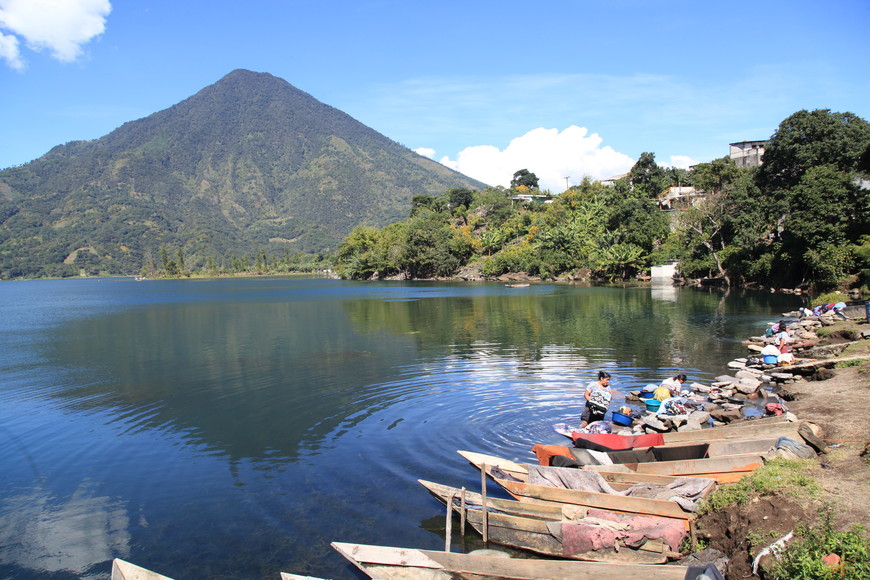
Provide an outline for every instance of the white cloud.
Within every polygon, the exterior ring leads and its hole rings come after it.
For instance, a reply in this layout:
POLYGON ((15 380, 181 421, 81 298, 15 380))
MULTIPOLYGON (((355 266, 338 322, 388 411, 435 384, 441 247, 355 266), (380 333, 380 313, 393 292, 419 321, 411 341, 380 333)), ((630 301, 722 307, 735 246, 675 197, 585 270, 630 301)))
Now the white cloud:
POLYGON ((669 164, 664 165, 681 169, 689 169, 690 167, 699 163, 700 162, 688 156, 684 155, 671 155, 669 164))
POLYGON ((19 43, 17 38, 11 35, 5 35, 0 31, 0 58, 6 61, 10 67, 16 70, 21 70, 24 66, 22 59, 21 61, 18 45, 19 43))
POLYGON ((413 151, 422 156, 427 157, 433 159, 436 152, 433 148, 421 147, 413 150, 413 151))
POLYGON ((600 147, 603 140, 597 133, 589 134, 587 128, 572 125, 563 130, 538 128, 512 140, 504 150, 488 145, 468 147, 460 151, 455 161, 446 156, 441 159, 441 163, 464 174, 491 185, 509 186, 514 173, 521 169, 527 169, 538 176, 540 187, 557 193, 565 190, 567 185, 577 185, 586 175, 596 180, 627 172, 634 165, 634 160, 627 155, 617 152, 608 146, 600 147))
POLYGON ((34 51, 48 50, 53 58, 63 62, 73 62, 82 54, 82 45, 104 32, 106 19, 112 8, 109 0, 0 0, 0 29, 8 33, 0 37, 0 55, 10 67, 17 69, 24 68, 18 49, 19 40, 23 40, 27 47, 34 51), (10 37, 15 42, 9 43, 10 37))

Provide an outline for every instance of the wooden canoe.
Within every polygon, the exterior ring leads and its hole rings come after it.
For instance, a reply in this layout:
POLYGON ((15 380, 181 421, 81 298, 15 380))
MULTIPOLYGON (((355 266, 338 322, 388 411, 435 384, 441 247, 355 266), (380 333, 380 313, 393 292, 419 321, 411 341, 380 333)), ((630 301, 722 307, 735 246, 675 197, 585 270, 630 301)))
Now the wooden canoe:
POLYGON ((614 451, 625 450, 640 447, 647 447, 661 445, 665 444, 662 434, 657 433, 653 434, 638 434, 626 435, 607 433, 590 433, 572 432, 570 435, 571 439, 575 442, 575 446, 601 451, 614 451))
POLYGON ((755 454, 744 454, 715 458, 691 460, 605 465, 586 465, 581 468, 603 472, 622 471, 626 473, 649 475, 690 476, 715 479, 719 484, 739 481, 742 477, 760 467, 763 463, 763 455, 755 454))
MULTIPOLYGON (((619 468, 610 470, 606 469, 611 466, 602 465, 598 471, 613 488, 620 491, 639 483, 648 483, 660 485, 668 485, 676 480, 677 476, 638 473, 626 468, 619 468)), ((473 464, 477 463, 497 466, 504 471, 520 480, 528 477, 528 469, 523 465, 503 458, 467 451, 459 451, 460 454, 473 464)))
POLYGON ((317 577, 281 572, 280 575, 281 580, 324 580, 323 578, 317 577))
POLYGON ((776 439, 783 436, 801 441, 798 431, 801 422, 792 422, 782 415, 750 420, 738 421, 721 426, 702 429, 698 431, 670 432, 658 434, 633 434, 629 435, 613 434, 591 434, 572 432, 568 437, 575 441, 575 446, 604 451, 611 450, 616 451, 640 447, 682 445, 699 442, 712 442, 730 439, 776 439))
POLYGON ((528 472, 522 467, 510 474, 520 481, 515 481, 494 476, 492 470, 494 466, 503 469, 502 465, 508 465, 512 462, 478 453, 459 451, 471 464, 483 471, 511 495, 520 501, 538 503, 572 504, 622 513, 677 518, 688 522, 694 520, 694 514, 685 511, 676 501, 616 495, 605 493, 545 486, 528 483, 528 472))
POLYGON ((110 580, 172 580, 172 579, 117 558, 113 560, 110 580))
POLYGON ((614 548, 605 548, 578 553, 566 554, 562 540, 554 535, 547 524, 583 519, 587 511, 581 507, 571 510, 569 506, 535 504, 489 497, 485 499, 486 509, 486 521, 484 525, 483 496, 473 492, 422 480, 418 480, 429 492, 445 506, 449 503, 457 514, 464 515, 468 523, 480 534, 486 533, 488 541, 553 557, 592 561, 619 562, 641 564, 663 564, 671 557, 678 557, 680 553, 672 553, 667 544, 659 540, 648 540, 640 548, 634 549, 621 542, 614 548))
POLYGON ((646 580, 684 580, 687 568, 683 566, 675 566, 590 562, 568 560, 528 559, 457 553, 333 542, 332 547, 371 578, 379 578, 385 580, 494 580, 498 579, 521 580, 599 580, 603 578, 642 578, 646 580))
POLYGON ((554 456, 562 456, 583 464, 598 464, 604 459, 609 464, 632 463, 659 461, 669 461, 724 457, 749 454, 764 454, 776 445, 777 439, 723 439, 701 444, 666 445, 609 452, 592 452, 586 449, 567 446, 535 444, 532 449, 541 465, 550 465, 554 456))
POLYGON ((707 442, 726 439, 774 439, 785 436, 801 442, 798 432, 801 422, 789 422, 780 416, 747 421, 740 421, 727 425, 694 431, 674 432, 663 433, 664 443, 668 444, 697 442, 707 442))

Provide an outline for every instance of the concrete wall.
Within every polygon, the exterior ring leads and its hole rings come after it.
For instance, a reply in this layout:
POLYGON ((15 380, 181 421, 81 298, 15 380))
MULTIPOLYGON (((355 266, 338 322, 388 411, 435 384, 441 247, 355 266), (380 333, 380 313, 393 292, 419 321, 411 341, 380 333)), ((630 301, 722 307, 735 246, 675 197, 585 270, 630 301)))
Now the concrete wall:
POLYGON ((651 269, 651 282, 672 282, 673 277, 676 273, 676 263, 666 264, 667 265, 653 266, 651 269))

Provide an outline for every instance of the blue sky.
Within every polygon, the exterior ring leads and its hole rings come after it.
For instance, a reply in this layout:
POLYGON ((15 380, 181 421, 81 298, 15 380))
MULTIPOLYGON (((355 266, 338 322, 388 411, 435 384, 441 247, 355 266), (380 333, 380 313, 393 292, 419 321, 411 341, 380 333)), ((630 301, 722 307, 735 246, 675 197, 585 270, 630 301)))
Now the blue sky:
POLYGON ((271 73, 404 145, 492 185, 507 185, 514 171, 526 168, 538 174, 543 186, 557 192, 587 176, 602 178, 625 172, 644 150, 653 152, 660 165, 685 166, 727 155, 729 142, 769 138, 783 119, 802 108, 848 111, 870 120, 870 2, 866 0, 774 0, 745 4, 683 0, 479 0, 420 2, 413 0, 247 0, 0 0, 0 168, 26 163, 64 142, 99 138, 124 123, 172 106, 237 68, 271 73))

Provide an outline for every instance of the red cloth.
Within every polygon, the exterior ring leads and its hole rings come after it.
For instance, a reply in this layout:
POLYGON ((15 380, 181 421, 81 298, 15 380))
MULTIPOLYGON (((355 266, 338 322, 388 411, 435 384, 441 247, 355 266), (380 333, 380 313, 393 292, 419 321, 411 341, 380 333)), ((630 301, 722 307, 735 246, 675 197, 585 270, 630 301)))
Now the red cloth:
POLYGON ((687 534, 685 524, 679 519, 650 516, 625 516, 603 510, 589 509, 586 517, 618 522, 628 526, 629 530, 615 531, 595 525, 584 524, 582 519, 575 522, 566 522, 562 524, 563 554, 567 556, 604 548, 613 548, 620 539, 629 547, 638 547, 650 539, 660 539, 669 546, 671 550, 676 551, 687 534))
POLYGON ((646 447, 664 445, 664 439, 661 433, 649 434, 626 435, 616 434, 591 434, 587 433, 573 432, 572 437, 575 442, 575 446, 604 451, 614 451, 625 450, 640 447, 646 447))
POLYGON ((558 455, 568 457, 574 459, 569 447, 552 445, 535 444, 532 449, 533 453, 537 456, 540 465, 545 466, 551 466, 551 457, 558 455))

